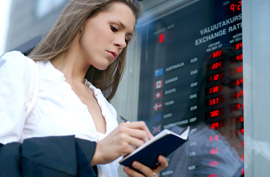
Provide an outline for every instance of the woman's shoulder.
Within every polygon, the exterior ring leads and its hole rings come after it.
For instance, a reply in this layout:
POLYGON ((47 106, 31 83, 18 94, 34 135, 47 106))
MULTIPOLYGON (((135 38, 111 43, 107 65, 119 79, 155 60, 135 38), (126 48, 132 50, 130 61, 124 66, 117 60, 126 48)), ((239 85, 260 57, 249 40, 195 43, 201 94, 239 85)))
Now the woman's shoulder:
POLYGON ((0 78, 1 83, 5 83, 6 85, 10 86, 14 83, 22 83, 26 86, 29 85, 30 81, 31 81, 32 67, 30 62, 34 62, 34 61, 18 51, 11 51, 13 52, 8 52, 1 56, 0 59, 0 75, 2 76, 6 76, 1 79, 0 78))
POLYGON ((20 68, 22 69, 23 67, 28 65, 28 61, 26 61, 30 59, 19 51, 10 51, 12 52, 8 52, 1 56, 0 61, 0 67, 5 66, 9 68, 20 69, 20 68))
POLYGON ((11 52, 7 52, 2 55, 1 58, 5 59, 9 59, 22 58, 27 58, 22 52, 18 51, 9 51, 11 52))

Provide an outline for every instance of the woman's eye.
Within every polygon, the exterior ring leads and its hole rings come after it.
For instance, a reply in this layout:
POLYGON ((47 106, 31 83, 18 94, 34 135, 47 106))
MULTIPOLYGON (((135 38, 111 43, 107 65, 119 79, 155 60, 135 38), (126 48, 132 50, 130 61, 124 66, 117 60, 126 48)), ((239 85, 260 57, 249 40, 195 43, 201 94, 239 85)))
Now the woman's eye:
POLYGON ((118 30, 117 28, 111 25, 112 26, 110 26, 112 31, 115 32, 119 31, 118 30))

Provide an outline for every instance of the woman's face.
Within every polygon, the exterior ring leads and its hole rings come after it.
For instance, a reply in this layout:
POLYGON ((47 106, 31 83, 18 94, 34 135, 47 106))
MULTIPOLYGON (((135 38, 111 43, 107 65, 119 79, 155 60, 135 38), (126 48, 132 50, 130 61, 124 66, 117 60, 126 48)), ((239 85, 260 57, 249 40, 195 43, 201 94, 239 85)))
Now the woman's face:
POLYGON ((105 70, 119 55, 122 51, 127 45, 127 42, 131 39, 135 24, 136 20, 134 15, 132 11, 126 4, 118 2, 114 2, 108 5, 110 6, 104 11, 99 12, 88 19, 83 26, 79 42, 80 51, 87 63, 91 65, 100 70, 105 70))

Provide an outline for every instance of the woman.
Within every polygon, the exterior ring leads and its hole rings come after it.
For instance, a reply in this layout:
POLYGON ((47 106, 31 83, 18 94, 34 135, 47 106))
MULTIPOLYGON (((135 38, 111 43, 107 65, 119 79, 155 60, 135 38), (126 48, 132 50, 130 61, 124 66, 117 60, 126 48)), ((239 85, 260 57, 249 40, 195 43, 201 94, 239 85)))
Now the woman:
MULTIPOLYGON (((25 104, 29 87, 31 71, 29 71, 28 58, 17 52, 11 52, 4 55, 0 61, 0 75, 5 77, 0 78, 0 87, 3 88, 0 94, 0 117, 1 121, 0 130, 0 166, 1 170, 0 176, 63 176, 96 176, 96 170, 99 176, 117 176, 118 158, 125 154, 129 153, 153 137, 143 122, 123 123, 117 127, 116 112, 112 106, 101 93, 108 93, 107 98, 109 100, 113 97, 117 89, 125 64, 126 47, 133 34, 135 24, 140 12, 140 4, 135 0, 70 0, 55 25, 44 40, 30 53, 29 57, 36 61, 36 65, 39 70, 39 79, 38 98, 29 118, 25 119, 25 104)), ((168 165, 165 157, 160 156, 158 159, 160 163, 155 169, 151 169, 137 162, 133 163, 133 169, 125 167, 124 171, 129 176, 155 176, 168 165)))

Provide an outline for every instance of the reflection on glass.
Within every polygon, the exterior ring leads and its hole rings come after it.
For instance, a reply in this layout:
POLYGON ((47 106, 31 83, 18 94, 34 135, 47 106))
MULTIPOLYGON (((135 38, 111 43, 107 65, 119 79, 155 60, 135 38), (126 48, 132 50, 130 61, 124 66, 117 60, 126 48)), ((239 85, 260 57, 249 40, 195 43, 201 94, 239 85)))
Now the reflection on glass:
POLYGON ((205 176, 210 177, 235 177, 244 176, 244 147, 243 136, 244 132, 243 121, 243 73, 241 1, 225 0, 200 0, 181 7, 174 11, 152 21, 145 21, 138 27, 142 38, 142 53, 138 119, 146 122, 154 135, 166 128, 170 129, 177 133, 181 132, 184 127, 191 126, 189 141, 168 157, 169 167, 160 176, 185 177, 205 176))

